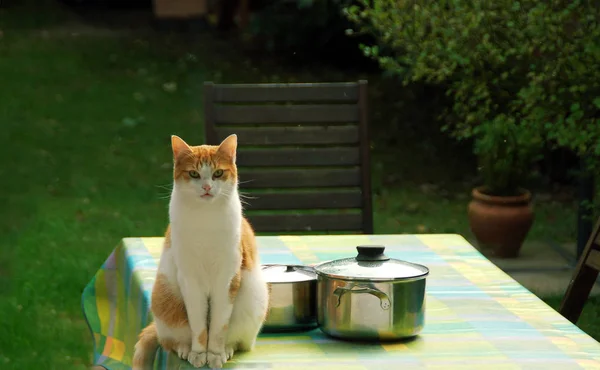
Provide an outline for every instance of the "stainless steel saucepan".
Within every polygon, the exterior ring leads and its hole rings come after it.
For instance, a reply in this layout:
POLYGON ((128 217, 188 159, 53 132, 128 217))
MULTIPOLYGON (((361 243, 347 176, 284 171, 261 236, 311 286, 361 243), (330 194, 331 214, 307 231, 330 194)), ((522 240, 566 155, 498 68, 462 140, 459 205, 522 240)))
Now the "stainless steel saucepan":
POLYGON ((314 267, 318 277, 317 299, 318 321, 320 329, 329 335, 338 338, 356 340, 395 340, 415 336, 422 330, 424 323, 426 278, 430 270, 425 266, 390 258, 384 254, 385 246, 358 246, 356 257, 341 259, 322 263, 314 267))
POLYGON ((289 331, 310 329, 317 327, 317 304, 316 300, 317 290, 317 280, 315 271, 312 267, 296 265, 263 264, 261 268, 270 288, 269 309, 262 331, 269 332, 289 331))

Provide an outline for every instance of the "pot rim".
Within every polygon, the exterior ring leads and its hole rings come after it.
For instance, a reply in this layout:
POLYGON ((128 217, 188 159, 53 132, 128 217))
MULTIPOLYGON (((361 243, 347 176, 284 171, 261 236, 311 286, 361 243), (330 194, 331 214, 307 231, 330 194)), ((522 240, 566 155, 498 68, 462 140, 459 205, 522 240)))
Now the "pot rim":
POLYGON ((485 186, 481 186, 473 188, 472 193, 472 197, 473 199, 492 204, 505 204, 503 205, 512 204, 526 204, 531 202, 532 196, 530 191, 523 188, 519 188, 519 191, 523 194, 512 196, 503 196, 489 195, 484 193, 485 186))
POLYGON ((321 263, 314 266, 314 269, 317 275, 320 276, 332 279, 339 280, 354 282, 367 282, 365 283, 374 282, 408 282, 426 279, 430 272, 429 268, 423 265, 417 264, 411 262, 403 261, 402 262, 423 268, 427 271, 421 274, 407 277, 385 278, 361 278, 344 275, 339 275, 322 272, 316 269, 321 265, 332 261, 326 261, 321 263))
POLYGON ((324 273, 319 272, 317 275, 336 280, 339 280, 347 282, 372 283, 376 282, 377 283, 388 282, 392 283, 393 282, 400 282, 405 283, 422 280, 426 279, 430 272, 425 273, 421 275, 407 278, 396 278, 392 279, 378 278, 363 279, 359 278, 353 278, 341 276, 331 275, 324 273))
POLYGON ((266 281, 267 284, 274 285, 293 284, 302 284, 306 283, 308 284, 315 283, 317 280, 316 276, 315 278, 307 280, 287 281, 288 282, 276 281, 266 281))
POLYGON ((313 274, 312 278, 306 275, 306 279, 302 279, 286 281, 269 281, 266 279, 268 284, 291 284, 312 283, 317 281, 317 275, 315 269, 311 266, 296 264, 274 263, 272 264, 261 264, 260 266, 263 271, 271 267, 295 267, 302 270, 306 272, 312 273, 313 274))

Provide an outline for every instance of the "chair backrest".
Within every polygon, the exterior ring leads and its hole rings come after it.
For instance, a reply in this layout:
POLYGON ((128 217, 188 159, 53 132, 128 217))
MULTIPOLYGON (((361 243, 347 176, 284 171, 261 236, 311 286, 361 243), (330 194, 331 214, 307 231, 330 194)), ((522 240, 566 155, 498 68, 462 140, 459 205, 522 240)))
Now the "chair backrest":
POLYGON ((560 307, 559 312, 571 322, 576 323, 591 292, 597 280, 600 270, 600 217, 596 224, 581 256, 560 307))
POLYGON ((350 83, 239 84, 215 84, 208 82, 204 85, 205 113, 205 137, 208 144, 215 145, 232 133, 238 134, 238 152, 237 161, 241 192, 249 196, 244 211, 257 232, 355 232, 369 234, 373 233, 371 182, 367 112, 367 81, 350 83))

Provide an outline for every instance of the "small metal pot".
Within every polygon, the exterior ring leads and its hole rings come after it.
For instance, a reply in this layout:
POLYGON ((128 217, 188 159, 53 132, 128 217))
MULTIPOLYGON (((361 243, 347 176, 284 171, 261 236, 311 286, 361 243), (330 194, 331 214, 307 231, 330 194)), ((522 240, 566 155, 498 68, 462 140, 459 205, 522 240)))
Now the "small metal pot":
POLYGON ((424 322, 426 278, 430 270, 425 266, 389 258, 384 254, 385 246, 357 246, 358 253, 356 257, 324 262, 314 267, 318 277, 317 301, 318 311, 318 323, 322 331, 331 336, 342 339, 361 340, 396 340, 415 336, 423 329, 424 322))
POLYGON ((264 332, 275 332, 311 329, 317 327, 317 310, 316 305, 317 283, 316 273, 312 267, 297 265, 288 265, 266 264, 262 266, 263 272, 270 289, 268 314, 262 330, 264 332))

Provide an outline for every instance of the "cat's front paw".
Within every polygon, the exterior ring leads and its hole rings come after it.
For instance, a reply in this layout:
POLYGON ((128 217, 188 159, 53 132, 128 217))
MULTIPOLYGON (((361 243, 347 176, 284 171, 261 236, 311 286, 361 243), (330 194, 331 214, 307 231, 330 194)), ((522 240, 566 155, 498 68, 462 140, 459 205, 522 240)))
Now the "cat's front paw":
POLYGON ((188 357, 191 350, 191 346, 189 343, 185 344, 180 343, 176 348, 177 353, 179 358, 183 359, 184 360, 188 360, 188 357))
POLYGON ((196 368, 199 368, 203 366, 207 363, 207 353, 205 352, 200 352, 202 353, 191 351, 188 355, 187 359, 190 364, 196 368))
POLYGON ((234 354, 235 350, 234 346, 226 346, 225 348, 225 352, 227 360, 233 359, 232 358, 234 354))
POLYGON ((223 367, 223 366, 227 361, 227 355, 225 352, 219 353, 215 353, 209 352, 207 356, 208 364, 211 369, 218 369, 223 367))

